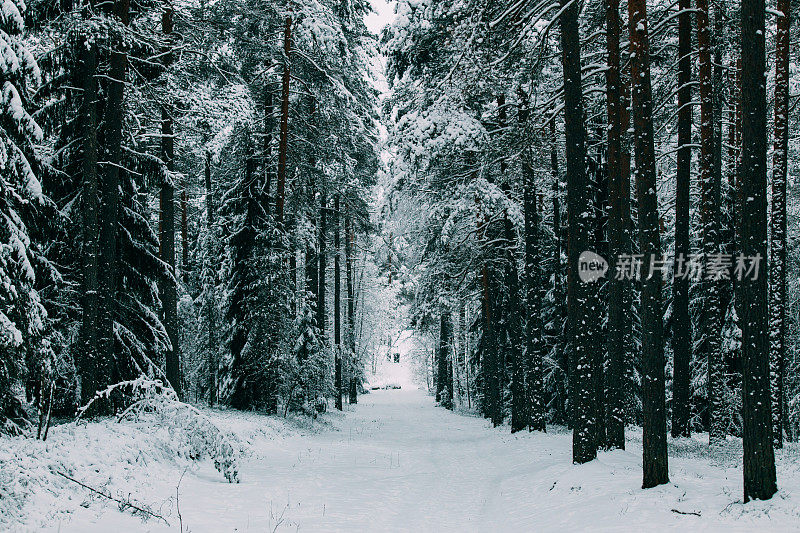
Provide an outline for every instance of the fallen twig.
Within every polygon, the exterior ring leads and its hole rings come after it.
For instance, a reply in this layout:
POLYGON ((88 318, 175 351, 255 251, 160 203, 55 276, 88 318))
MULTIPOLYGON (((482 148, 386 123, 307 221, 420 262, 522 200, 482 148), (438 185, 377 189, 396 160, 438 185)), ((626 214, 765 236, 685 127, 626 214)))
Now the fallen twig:
POLYGON ((672 512, 677 514, 684 515, 688 515, 701 516, 701 512, 687 511, 689 512, 682 511, 675 509, 671 509, 672 512))
POLYGON ((92 492, 112 501, 116 502, 121 506, 120 509, 130 508, 137 512, 159 519, 169 526, 171 525, 163 516, 133 504, 129 501, 126 501, 112 496, 102 491, 89 486, 59 471, 54 472, 68 480, 81 486, 92 492))

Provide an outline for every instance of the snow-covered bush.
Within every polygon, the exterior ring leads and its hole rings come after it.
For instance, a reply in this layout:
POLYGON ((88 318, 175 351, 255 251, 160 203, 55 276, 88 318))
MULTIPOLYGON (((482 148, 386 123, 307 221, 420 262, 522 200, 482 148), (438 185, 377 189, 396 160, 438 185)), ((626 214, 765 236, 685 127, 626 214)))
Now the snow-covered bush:
POLYGON ((94 402, 118 394, 124 394, 131 402, 126 409, 117 415, 117 421, 156 417, 160 427, 167 429, 177 446, 177 453, 193 460, 208 458, 212 460, 216 469, 231 483, 238 483, 238 465, 236 449, 231 436, 223 432, 204 414, 193 406, 180 401, 172 388, 164 386, 162 382, 142 376, 134 380, 118 383, 98 392, 90 402, 79 409, 78 418, 88 411, 94 402))

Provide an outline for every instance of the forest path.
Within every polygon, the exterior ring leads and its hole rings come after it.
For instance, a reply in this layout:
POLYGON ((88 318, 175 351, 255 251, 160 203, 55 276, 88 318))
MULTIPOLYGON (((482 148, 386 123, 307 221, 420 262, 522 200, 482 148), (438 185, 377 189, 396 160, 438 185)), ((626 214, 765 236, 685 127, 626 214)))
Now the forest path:
MULTIPOLYGON (((192 532, 207 531, 582 531, 658 530, 692 528, 729 532, 776 525, 771 519, 800 513, 784 500, 776 510, 770 502, 740 505, 741 470, 735 457, 729 464, 718 464, 725 458, 715 458, 713 467, 708 458, 696 456, 708 447, 691 439, 680 445, 683 457, 671 457, 671 484, 645 491, 641 490, 641 448, 634 435, 626 451, 602 452, 597 460, 582 466, 571 464, 571 434, 562 429, 546 434, 509 434, 507 427, 494 429, 481 418, 450 412, 435 405, 431 397, 419 390, 378 390, 361 397, 357 406, 348 407, 344 414, 330 414, 336 428, 307 435, 280 437, 244 464, 241 485, 221 484, 211 471, 205 481, 196 475, 186 476, 181 489, 181 511, 192 532), (205 487, 213 478, 215 490, 205 487)), ((796 466, 787 465, 796 474, 796 466)))

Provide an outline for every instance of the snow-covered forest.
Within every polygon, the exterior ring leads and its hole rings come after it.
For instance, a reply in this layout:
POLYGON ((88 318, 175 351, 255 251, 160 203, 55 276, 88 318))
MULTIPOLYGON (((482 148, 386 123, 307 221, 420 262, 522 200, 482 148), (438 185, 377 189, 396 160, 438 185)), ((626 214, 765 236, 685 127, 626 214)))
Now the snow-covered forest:
POLYGON ((800 1, 791 0, 0 0, 0 531, 517 531, 677 529, 791 531, 800 523, 800 103, 800 1))

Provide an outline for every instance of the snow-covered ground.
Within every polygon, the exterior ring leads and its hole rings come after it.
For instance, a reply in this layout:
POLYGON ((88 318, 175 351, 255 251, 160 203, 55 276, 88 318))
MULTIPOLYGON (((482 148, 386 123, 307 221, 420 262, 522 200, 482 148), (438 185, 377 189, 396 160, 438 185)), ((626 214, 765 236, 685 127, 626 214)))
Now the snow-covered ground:
POLYGON ((177 531, 235 531, 657 531, 674 529, 712 531, 791 531, 800 529, 800 450, 794 445, 778 453, 779 492, 772 501, 741 504, 740 443, 734 440, 712 454, 699 439, 671 440, 670 485, 641 491, 641 448, 636 434, 630 436, 628 450, 601 453, 597 460, 579 467, 570 463, 571 434, 555 427, 547 434, 509 434, 507 428, 492 429, 485 420, 440 409, 422 390, 374 390, 342 414, 330 413, 314 422, 302 419, 285 420, 229 411, 206 411, 215 422, 235 434, 242 453, 239 484, 229 484, 210 464, 175 458, 168 435, 135 424, 107 422, 54 427, 47 443, 23 439, 0 440, 0 530, 106 531, 177 531), (153 518, 145 521, 77 485, 46 471, 57 467, 70 472, 86 484, 149 506, 167 519, 170 526, 153 518), (24 508, 12 513, 14 499, 24 499, 24 508))

